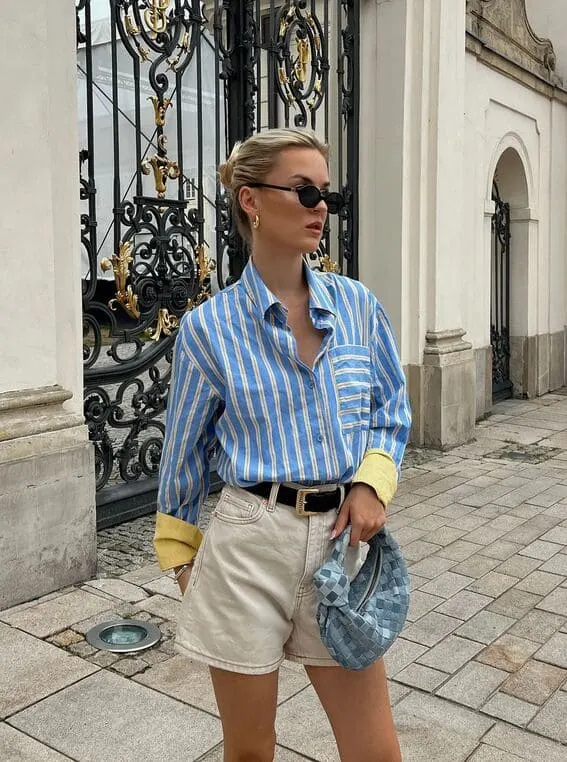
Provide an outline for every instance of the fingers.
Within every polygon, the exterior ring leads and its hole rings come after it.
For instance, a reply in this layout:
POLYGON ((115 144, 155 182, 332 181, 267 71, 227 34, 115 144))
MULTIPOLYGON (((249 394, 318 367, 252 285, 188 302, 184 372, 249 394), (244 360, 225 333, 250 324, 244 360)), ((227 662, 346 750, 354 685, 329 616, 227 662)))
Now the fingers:
POLYGON ((349 509, 348 504, 344 503, 340 510, 335 526, 331 534, 331 539, 334 539, 340 535, 344 531, 348 524, 349 518, 349 509))

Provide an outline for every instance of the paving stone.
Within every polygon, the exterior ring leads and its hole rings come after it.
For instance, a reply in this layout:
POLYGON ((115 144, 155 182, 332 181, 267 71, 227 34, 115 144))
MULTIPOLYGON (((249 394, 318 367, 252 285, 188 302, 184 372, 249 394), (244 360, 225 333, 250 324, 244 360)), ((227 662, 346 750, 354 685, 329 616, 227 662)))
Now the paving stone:
MULTIPOLYGON (((420 588, 424 584, 429 580, 425 577, 421 577, 415 574, 412 574, 410 569, 409 573, 410 589, 410 593, 420 588)), ((411 598, 410 601, 411 603, 411 598)))
POLYGON ((498 572, 492 571, 469 585, 469 589, 475 592, 495 598, 500 596, 517 583, 519 579, 510 575, 502 574, 498 572))
POLYGON ((540 644, 508 634, 505 634, 490 645, 476 657, 476 660, 494 667, 500 669, 510 672, 516 672, 538 649, 540 644))
POLYGON ((560 575, 567 576, 567 554, 560 554, 556 555, 540 566, 540 570, 543 571, 560 575))
POLYGON ((398 637, 384 656, 384 659, 388 676, 393 677, 399 672, 427 651, 427 647, 409 640, 407 640, 403 637, 398 637))
POLYGON ((0 653, 2 657, 2 667, 0 671, 0 717, 6 717, 75 682, 98 670, 98 668, 66 652, 54 645, 46 643, 19 630, 0 623, 0 653))
POLYGON ((64 629, 70 628, 73 624, 92 615, 109 610, 110 606, 109 601, 83 590, 76 590, 67 594, 22 610, 13 614, 0 614, 0 620, 40 638, 44 638, 64 629))
MULTIPOLYGON (((543 541, 560 544, 561 545, 567 546, 567 527, 560 526, 556 526, 539 538, 543 541)), ((563 509, 564 512, 567 512, 566 509, 563 509)), ((563 488, 567 490, 567 487, 563 488)))
POLYGON ((163 652, 158 648, 155 647, 151 649, 146 651, 140 656, 148 665, 153 666, 157 664, 172 658, 172 655, 163 652))
POLYGON ((398 683, 388 680, 388 688, 390 703, 392 707, 396 705, 400 701, 411 692, 411 689, 398 683))
POLYGON ((461 537, 461 536, 467 532, 465 530, 447 526, 442 526, 424 537, 425 540, 442 546, 446 546, 452 543, 461 537))
POLYGON ((500 564, 499 560, 480 555, 481 554, 474 554, 464 561, 452 567, 453 572, 478 579, 494 569, 500 564))
POLYGON ((537 606, 537 608, 564 616, 567 616, 567 588, 561 587, 556 589, 544 598, 541 601, 537 606))
POLYGON ((421 587, 421 591, 433 595, 438 596, 444 599, 450 598, 469 584, 474 581, 473 578, 457 574, 447 571, 421 587))
POLYGON ((278 740, 281 745, 297 753, 302 754, 318 762, 339 762, 339 756, 328 719, 317 697, 313 688, 309 686, 283 704, 278 710, 276 721, 276 731, 278 740))
POLYGON ((502 614, 516 619, 520 619, 539 603, 543 597, 527 592, 513 588, 506 592, 493 602, 488 608, 489 611, 502 614))
POLYGON ((411 624, 403 630, 403 634, 404 638, 428 646, 433 646, 457 628, 461 624, 460 620, 440 614, 435 612, 431 612, 416 622, 411 624))
POLYGON ((441 642, 421 655, 417 660, 420 663, 438 670, 449 673, 453 673, 460 669, 464 664, 471 660, 483 649, 482 645, 473 641, 453 635, 449 635, 446 639, 441 642))
POLYGON ((409 561, 419 561, 431 555, 441 548, 441 546, 426 542, 422 540, 417 540, 404 547, 404 557, 409 561))
POLYGON ((567 497, 567 487, 563 485, 558 484, 533 497, 529 498, 524 502, 543 507, 549 507, 553 505, 566 497, 567 497))
POLYGON ((431 579, 439 576, 455 565, 454 561, 436 556, 431 556, 412 564, 409 568, 410 573, 419 575, 419 576, 431 579))
POLYGON ((147 593, 162 595, 178 601, 182 601, 182 594, 178 584, 173 577, 167 575, 163 575, 158 578, 143 584, 143 588, 147 593))
POLYGON ((423 537, 426 533, 426 531, 420 528, 413 526, 405 526, 395 530, 394 535, 398 543, 403 547, 414 541, 423 537))
POLYGON ((482 546, 465 540, 457 540, 438 551, 439 556, 456 561, 463 561, 481 550, 482 546))
POLYGON ((541 560, 527 557, 516 554, 494 568, 496 572, 523 579, 535 570, 542 564, 541 560))
POLYGON ((421 529, 431 532, 447 524, 447 518, 433 514, 419 519, 416 523, 419 527, 421 529))
POLYGON ((502 539, 500 539, 479 551, 480 554, 503 561, 517 553, 523 546, 519 543, 515 543, 502 539))
POLYGON ((415 621, 444 602, 446 599, 417 590, 410 597, 409 609, 408 611, 407 620, 411 622, 415 621))
POLYGON ((68 648, 69 651, 79 657, 84 658, 91 656, 95 654, 97 649, 92 646, 88 643, 84 641, 82 641, 70 645, 68 648))
POLYGON ((465 515, 449 522, 448 526, 454 526, 470 532, 487 523, 489 519, 482 516, 477 516, 473 514, 465 515))
POLYGON ((134 605, 135 611, 145 611, 151 614, 161 617, 166 620, 170 620, 177 621, 180 607, 180 603, 168 597, 161 595, 154 595, 134 605))
POLYGON ((567 578, 540 571, 534 571, 516 585, 517 589, 533 593, 538 595, 545 596, 565 581, 567 578))
POLYGON ((525 758, 520 757, 484 744, 481 744, 477 751, 470 757, 468 762, 523 762, 525 758))
POLYGON ((471 662, 439 689, 438 695, 476 709, 480 708, 499 687, 508 676, 508 672, 475 662, 471 662))
POLYGON ((562 632, 554 634, 535 654, 536 659, 567 669, 567 634, 562 632))
POLYGON ((157 578, 163 573, 160 568, 158 562, 154 562, 145 565, 140 568, 133 570, 122 575, 120 578, 135 585, 139 585, 140 586, 157 578))
POLYGON ((432 692, 448 678, 446 673, 420 664, 412 663, 395 675, 395 680, 401 683, 409 686, 418 688, 425 691, 432 692))
MULTIPOLYGON (((443 516, 449 519, 457 519, 473 512, 473 507, 461 504, 453 501, 452 496, 449 492, 444 495, 437 496, 429 500, 433 504, 438 504, 438 508, 434 511, 438 515, 443 516)), ((475 488, 470 488, 469 494, 476 492, 475 488)), ((462 493, 462 488, 460 488, 462 493)))
POLYGON ((435 609, 440 613, 455 617, 462 620, 466 620, 470 618, 490 604, 494 599, 467 590, 463 590, 435 609))
POLYGON ((464 762, 477 747, 480 740, 490 727, 493 721, 464 708, 430 695, 413 691, 394 708, 394 717, 399 734, 402 755, 404 762, 423 762, 431 760, 438 762, 464 762))
POLYGON ((112 610, 104 611, 94 616, 79 622, 73 624, 72 629, 78 633, 84 636, 88 630, 95 626, 104 622, 110 623, 122 618, 120 614, 117 613, 115 609, 112 610))
POLYGON ((530 557, 539 559, 544 561, 548 560, 562 549, 561 545, 554 543, 545 542, 541 540, 536 540, 520 551, 520 555, 525 555, 530 557))
POLYGON ((550 529, 547 522, 543 521, 541 514, 538 514, 530 520, 505 535, 504 539, 520 543, 527 545, 537 540, 550 529))
POLYGON ((140 658, 132 657, 128 657, 126 658, 122 658, 112 664, 112 669, 121 674, 130 677, 142 672, 148 668, 148 664, 140 658))
POLYGON ((536 732, 561 742, 567 745, 567 694, 563 692, 559 692, 548 701, 528 727, 529 729, 536 732))
POLYGON ((147 597, 147 593, 139 587, 123 579, 107 578, 90 580, 83 589, 90 587, 107 594, 115 598, 132 603, 139 601, 147 597))
POLYGON ((496 613, 485 611, 481 611, 462 625, 455 634, 486 644, 490 644, 506 631, 514 624, 515 620, 511 618, 496 613))
POLYGON ((83 636, 70 629, 68 629, 46 639, 51 643, 60 647, 66 647, 72 644, 80 642, 84 640, 83 636))
POLYGON ((166 760, 170 762, 187 762, 198 759, 223 739, 220 721, 209 714, 194 709, 171 698, 111 672, 101 671, 27 709, 11 718, 11 724, 72 758, 87 762, 97 762, 108 757, 109 750, 113 759, 122 762, 133 759, 148 760, 166 760))
POLYGON ((498 484, 487 488, 486 489, 476 490, 471 495, 462 497, 461 502, 468 506, 479 508, 492 503, 497 499, 513 491, 514 487, 508 485, 498 484))
MULTIPOLYGON (((209 669, 206 665, 189 659, 184 656, 178 654, 165 661, 154 665, 133 679, 138 682, 199 709, 218 715, 218 711, 210 677, 209 669)), ((278 692, 278 702, 282 703, 299 692, 308 685, 309 681, 304 670, 298 671, 289 668, 286 663, 280 669, 278 692)))
POLYGON ((33 739, 8 725, 2 723, 0 726, 0 759, 6 762, 64 762, 69 759, 61 755, 52 749, 39 743, 33 739))
POLYGON ((538 707, 514 697, 498 691, 482 708, 483 712, 515 725, 522 727, 526 727, 538 710, 538 707))
POLYGON ((544 643, 559 629, 566 620, 562 617, 548 612, 540 611, 536 609, 530 612, 511 628, 510 633, 540 643, 544 643))
MULTIPOLYGON (((308 758, 291 751, 276 744, 274 762, 299 762, 307 760, 308 758)), ((200 759, 200 762, 224 762, 224 753, 223 744, 221 744, 212 751, 200 759)))
POLYGON ((89 661, 101 667, 105 668, 117 661, 121 657, 117 654, 112 652, 106 651, 98 651, 93 655, 87 658, 89 661))
POLYGON ((519 671, 509 677, 499 690, 531 703, 541 705, 567 680, 567 670, 539 661, 529 659, 519 671))

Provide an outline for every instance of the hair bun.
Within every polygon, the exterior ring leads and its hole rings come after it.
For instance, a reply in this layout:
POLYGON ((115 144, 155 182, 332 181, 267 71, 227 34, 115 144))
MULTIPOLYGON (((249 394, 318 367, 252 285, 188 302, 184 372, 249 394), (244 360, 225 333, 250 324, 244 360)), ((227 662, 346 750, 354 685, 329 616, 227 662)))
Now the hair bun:
POLYGON ((237 161, 241 143, 237 141, 225 163, 221 164, 219 167, 219 177, 222 184, 225 188, 228 191, 232 190, 232 182, 235 165, 237 161))

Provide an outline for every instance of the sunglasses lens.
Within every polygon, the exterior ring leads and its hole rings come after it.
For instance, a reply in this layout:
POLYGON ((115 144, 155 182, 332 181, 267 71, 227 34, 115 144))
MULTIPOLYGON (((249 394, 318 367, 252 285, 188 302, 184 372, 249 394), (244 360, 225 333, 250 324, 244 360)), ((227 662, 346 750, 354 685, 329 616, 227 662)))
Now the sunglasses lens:
POLYGON ((319 189, 314 186, 304 186, 298 190, 298 199, 303 206, 307 208, 313 208, 320 202, 322 197, 319 189))
POLYGON ((336 214, 341 210, 344 205, 344 201, 340 193, 330 193, 326 196, 325 201, 327 205, 328 211, 331 214, 336 214))

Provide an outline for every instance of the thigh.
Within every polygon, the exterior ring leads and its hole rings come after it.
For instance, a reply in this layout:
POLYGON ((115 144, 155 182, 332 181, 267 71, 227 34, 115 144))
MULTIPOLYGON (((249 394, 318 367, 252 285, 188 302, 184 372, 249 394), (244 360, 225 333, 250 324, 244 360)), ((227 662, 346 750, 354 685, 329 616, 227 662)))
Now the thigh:
POLYGON ((275 720, 277 703, 278 671, 260 675, 243 674, 211 668, 210 672, 223 728, 224 744, 224 762, 237 762, 243 759, 253 759, 259 762, 272 762, 275 748, 275 720))
POLYGON ((329 718, 338 746, 341 762, 400 762, 401 756, 391 710, 384 665, 382 659, 366 669, 361 671, 346 670, 341 667, 321 667, 305 666, 306 671, 329 718))

